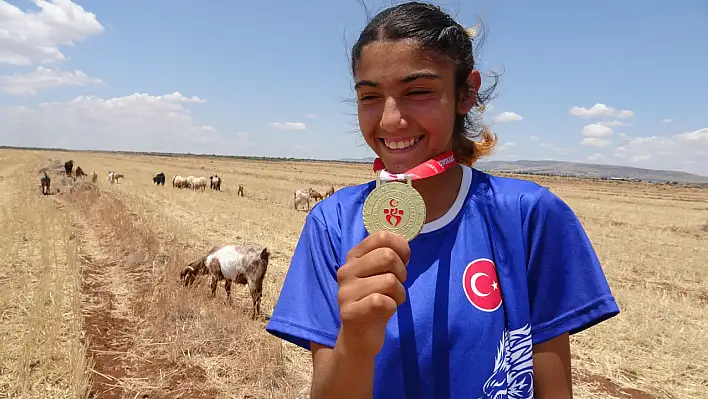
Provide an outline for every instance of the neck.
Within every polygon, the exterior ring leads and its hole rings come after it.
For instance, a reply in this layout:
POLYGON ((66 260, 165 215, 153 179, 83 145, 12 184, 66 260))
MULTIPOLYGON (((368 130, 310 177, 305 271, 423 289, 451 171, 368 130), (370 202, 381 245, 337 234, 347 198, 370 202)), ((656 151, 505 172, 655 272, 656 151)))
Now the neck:
POLYGON ((438 219, 446 214, 456 200, 462 180, 462 168, 457 164, 441 174, 412 182, 413 186, 422 196, 426 206, 426 217, 425 224, 438 219))

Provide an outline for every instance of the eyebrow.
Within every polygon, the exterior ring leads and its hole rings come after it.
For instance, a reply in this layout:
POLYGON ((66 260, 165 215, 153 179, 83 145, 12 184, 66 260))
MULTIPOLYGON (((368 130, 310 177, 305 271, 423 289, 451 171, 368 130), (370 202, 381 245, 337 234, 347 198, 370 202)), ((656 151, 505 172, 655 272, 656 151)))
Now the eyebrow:
MULTIPOLYGON (((440 75, 430 72, 416 72, 406 76, 400 80, 403 83, 409 83, 415 80, 420 79, 440 79, 440 75)), ((374 87, 378 87, 378 84, 376 82, 369 80, 358 80, 355 85, 355 89, 363 86, 374 87)))

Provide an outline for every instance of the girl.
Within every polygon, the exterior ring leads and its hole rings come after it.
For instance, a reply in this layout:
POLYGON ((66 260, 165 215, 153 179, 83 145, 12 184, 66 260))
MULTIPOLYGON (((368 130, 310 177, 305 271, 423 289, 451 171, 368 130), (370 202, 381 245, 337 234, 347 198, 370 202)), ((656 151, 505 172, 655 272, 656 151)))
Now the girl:
POLYGON ((352 69, 358 101, 359 126, 366 141, 379 158, 375 164, 385 178, 413 175, 412 186, 422 198, 424 212, 411 208, 400 214, 410 225, 420 213, 422 229, 414 229, 408 239, 392 231, 367 231, 373 220, 365 211, 365 202, 377 186, 375 182, 344 188, 315 206, 307 218, 267 331, 313 352, 312 398, 572 398, 569 336, 620 313, 597 257, 579 220, 567 204, 542 186, 529 181, 491 176, 470 167, 475 160, 491 151, 497 139, 473 119, 491 91, 480 91, 481 75, 475 68, 470 34, 437 6, 413 2, 386 9, 371 20, 352 49, 352 69))

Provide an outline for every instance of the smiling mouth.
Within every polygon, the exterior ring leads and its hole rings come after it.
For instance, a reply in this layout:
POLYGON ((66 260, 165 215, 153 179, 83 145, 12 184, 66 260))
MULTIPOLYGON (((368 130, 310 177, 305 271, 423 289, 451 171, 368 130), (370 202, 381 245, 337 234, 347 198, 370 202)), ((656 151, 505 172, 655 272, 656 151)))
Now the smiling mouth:
POLYGON ((423 138, 422 134, 421 136, 403 140, 399 139, 395 140, 391 139, 387 139, 381 138, 379 139, 388 149, 393 150, 400 150, 407 149, 413 146, 419 142, 423 138))

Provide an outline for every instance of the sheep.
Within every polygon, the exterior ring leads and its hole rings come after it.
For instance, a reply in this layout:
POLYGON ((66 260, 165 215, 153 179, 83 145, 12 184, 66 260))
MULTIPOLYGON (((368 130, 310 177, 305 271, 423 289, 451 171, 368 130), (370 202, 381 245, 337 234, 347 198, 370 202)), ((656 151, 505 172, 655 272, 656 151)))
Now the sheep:
POLYGON ((197 177, 199 178, 195 178, 192 182, 192 189, 205 191, 206 188, 209 182, 209 180, 205 177, 197 177))
POLYGON ((307 204, 307 209, 309 212, 310 206, 310 196, 311 192, 309 191, 312 189, 300 189, 294 192, 294 207, 297 211, 299 205, 307 204))
POLYGON ((266 246, 260 251, 242 246, 230 245, 222 245, 214 247, 204 256, 192 262, 180 272, 180 281, 184 280, 185 286, 190 286, 198 275, 211 274, 211 296, 215 298, 218 281, 225 280, 226 297, 230 302, 230 292, 232 283, 244 285, 248 284, 253 304, 252 319, 261 314, 260 306, 262 295, 262 284, 267 271, 270 253, 266 246))
POLYGON ((244 185, 240 184, 239 183, 238 188, 237 196, 244 196, 244 193, 243 186, 244 185))
POLYGON ((193 188, 193 183, 195 179, 196 178, 192 175, 190 175, 186 177, 186 187, 193 188))
POLYGON ((182 188, 187 186, 187 182, 186 178, 179 175, 175 175, 172 180, 173 189, 174 188, 182 188))
POLYGON ((64 166, 66 175, 70 177, 72 175, 73 165, 74 165, 73 160, 68 160, 70 161, 65 162, 64 166))
POLYGON ((91 175, 91 182, 95 184, 96 183, 98 178, 98 175, 94 170, 91 175))
POLYGON ((45 171, 41 177, 40 180, 43 195, 47 195, 50 194, 50 186, 51 180, 49 176, 45 171))
POLYGON ((218 175, 212 175, 214 176, 210 176, 209 181, 210 179, 210 187, 213 191, 214 190, 220 191, 221 179, 218 175))
POLYGON ((326 198, 332 195, 333 195, 335 190, 333 186, 331 186, 326 192, 324 196, 324 198, 326 198))

